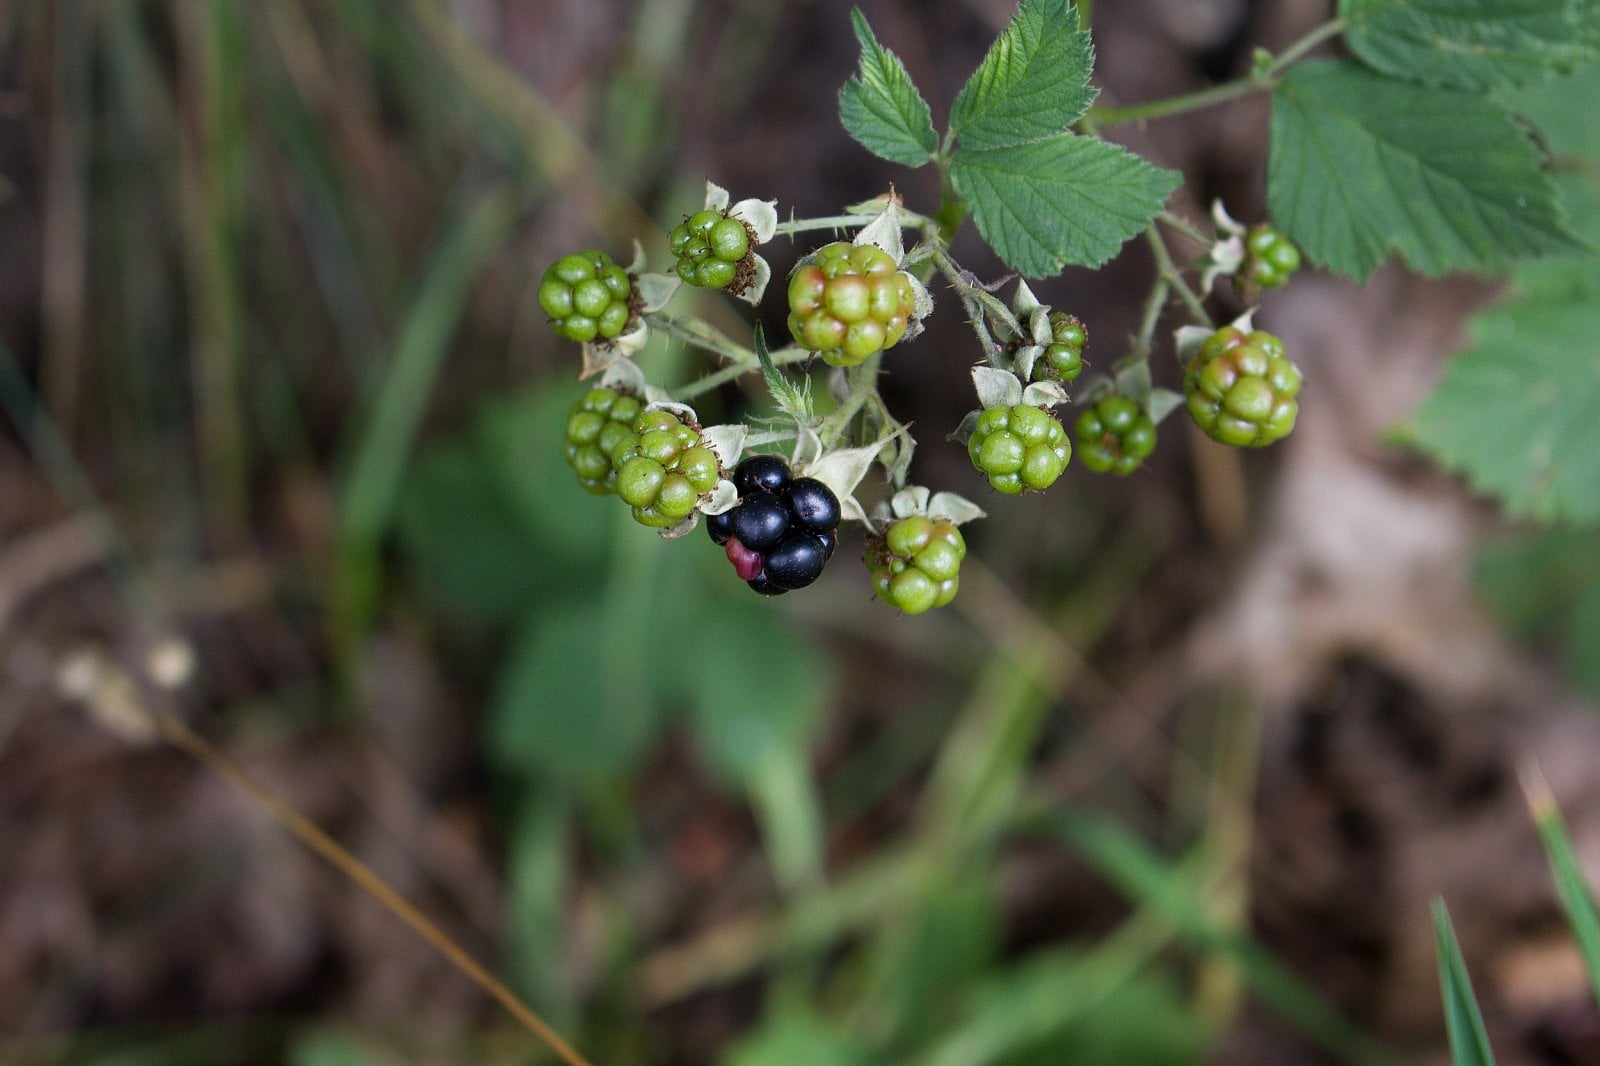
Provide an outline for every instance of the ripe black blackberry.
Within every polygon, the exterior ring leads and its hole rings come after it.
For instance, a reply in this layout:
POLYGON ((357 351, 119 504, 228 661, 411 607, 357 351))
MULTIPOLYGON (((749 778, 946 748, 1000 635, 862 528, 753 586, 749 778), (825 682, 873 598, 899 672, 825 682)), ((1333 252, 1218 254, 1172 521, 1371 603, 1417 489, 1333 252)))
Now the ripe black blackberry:
POLYGON ((836 529, 840 519, 840 506, 836 496, 824 483, 808 477, 794 478, 788 464, 774 455, 756 455, 743 460, 736 468, 732 479, 741 499, 733 509, 709 519, 706 526, 713 542, 723 547, 737 574, 755 591, 764 595, 775 595, 805 587, 816 580, 837 545, 836 529))

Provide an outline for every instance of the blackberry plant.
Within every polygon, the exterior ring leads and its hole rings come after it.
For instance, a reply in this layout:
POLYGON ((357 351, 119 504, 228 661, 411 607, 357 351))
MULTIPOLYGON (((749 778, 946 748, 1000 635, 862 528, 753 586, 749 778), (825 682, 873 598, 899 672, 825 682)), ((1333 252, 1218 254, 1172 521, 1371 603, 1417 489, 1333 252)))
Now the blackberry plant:
MULTIPOLYGON (((1090 32, 1068 0, 1026 0, 952 103, 943 132, 898 56, 881 45, 861 12, 852 13, 861 66, 838 93, 842 125, 865 149, 892 164, 936 169, 943 198, 919 211, 892 192, 821 218, 780 217, 776 202, 732 197, 709 181, 704 204, 670 231, 666 269, 653 273, 642 251, 626 271, 601 250, 565 255, 548 268, 537 295, 556 333, 583 344, 583 373, 599 380, 568 416, 566 456, 587 489, 618 494, 640 522, 677 538, 703 520, 739 578, 764 595, 799 590, 817 580, 849 524, 865 528, 867 566, 878 597, 912 615, 950 602, 964 541, 955 526, 983 515, 972 502, 910 482, 916 435, 890 411, 878 388, 882 375, 913 364, 935 291, 957 303, 972 332, 976 408, 947 434, 999 494, 1058 493, 1073 450, 1064 420, 1090 473, 1131 474, 1154 452, 1161 420, 1182 406, 1210 439, 1239 448, 1270 445, 1294 429, 1304 377, 1276 336, 1251 325, 1261 295, 1282 288, 1305 263, 1361 280, 1392 252, 1420 271, 1491 270, 1528 257, 1574 254, 1583 249, 1510 90, 1536 70, 1600 56, 1594 36, 1554 34, 1531 14, 1513 16, 1507 34, 1479 39, 1471 19, 1439 25, 1406 5, 1341 2, 1340 13, 1223 89, 1117 108, 1095 103, 1090 32), (1270 219, 1244 226, 1216 202, 1208 220, 1165 209, 1183 177, 1101 137, 1103 130, 1216 104, 1255 91, 1271 97, 1271 150, 1266 173, 1270 219), (1139 328, 1100 373, 1084 374, 1085 320, 1049 306, 1031 287, 1070 266, 1099 267, 1140 236, 1155 262, 1139 328), (783 282, 787 342, 773 349, 758 325, 747 342, 668 307, 681 284, 717 290, 761 307, 772 273, 758 250, 772 239, 825 235, 783 282), (688 401, 738 376, 760 372, 778 414, 754 424, 702 427, 688 401), (668 393, 634 360, 652 335, 701 349, 721 362, 704 377, 668 393), (953 258, 951 240, 968 219, 1011 274, 986 280, 953 258), (1249 309, 1231 324, 1220 324, 1219 277, 1249 309), (1166 347, 1165 322, 1179 369, 1164 387, 1153 354, 1166 347), (1342 34, 1351 59, 1309 59, 1319 46, 1342 34), (834 402, 820 411, 810 390, 823 381, 834 402)), ((1576 20, 1577 0, 1534 0, 1553 19, 1576 20)))

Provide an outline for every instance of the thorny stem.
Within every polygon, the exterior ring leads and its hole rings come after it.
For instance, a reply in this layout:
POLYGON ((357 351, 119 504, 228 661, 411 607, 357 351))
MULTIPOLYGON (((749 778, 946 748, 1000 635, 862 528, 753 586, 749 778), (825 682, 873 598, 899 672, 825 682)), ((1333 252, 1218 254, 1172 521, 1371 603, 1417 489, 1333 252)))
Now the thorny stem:
MULTIPOLYGON (((776 235, 791 235, 803 232, 831 229, 860 229, 876 219, 876 214, 845 214, 841 215, 791 220, 777 224, 776 235)), ((935 224, 935 220, 898 206, 901 224, 922 231, 935 224)))
POLYGON ((933 259, 940 272, 958 295, 969 315, 969 322, 979 339, 989 364, 1004 369, 1004 362, 999 346, 993 338, 986 324, 986 312, 995 316, 1020 337, 1024 332, 1020 324, 1005 305, 980 285, 968 280, 969 275, 942 249, 935 253, 933 259))
POLYGON ((657 312, 644 317, 646 324, 665 334, 714 353, 733 363, 744 364, 753 369, 759 365, 754 352, 732 340, 714 327, 700 319, 685 319, 657 312))
POLYGON ((1103 127, 1170 116, 1226 102, 1257 91, 1269 90, 1276 85, 1282 73, 1316 47, 1347 28, 1343 19, 1334 19, 1320 25, 1293 43, 1264 68, 1254 69, 1245 76, 1190 93, 1124 107, 1091 107, 1088 117, 1098 126, 1103 127))

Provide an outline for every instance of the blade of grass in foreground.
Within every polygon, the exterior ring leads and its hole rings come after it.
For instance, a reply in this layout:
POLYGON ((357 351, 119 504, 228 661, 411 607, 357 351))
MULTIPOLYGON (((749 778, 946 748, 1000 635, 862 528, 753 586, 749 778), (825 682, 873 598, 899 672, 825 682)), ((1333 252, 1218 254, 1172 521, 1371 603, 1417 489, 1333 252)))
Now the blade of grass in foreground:
POLYGON ((1547 785, 1535 772, 1524 774, 1524 789, 1528 799, 1531 815, 1547 856, 1555 886, 1569 925, 1580 950, 1596 999, 1600 1004, 1600 915, 1560 812, 1547 785))
POLYGON ((1495 1066, 1493 1054, 1460 947, 1443 900, 1435 897, 1432 906, 1442 997, 1454 1066, 1495 1066))

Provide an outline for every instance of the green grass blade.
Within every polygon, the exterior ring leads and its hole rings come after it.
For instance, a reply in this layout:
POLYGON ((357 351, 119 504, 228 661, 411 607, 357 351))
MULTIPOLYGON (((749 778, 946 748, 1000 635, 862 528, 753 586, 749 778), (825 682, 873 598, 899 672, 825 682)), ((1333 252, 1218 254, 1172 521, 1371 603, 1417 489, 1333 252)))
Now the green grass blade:
POLYGON ((1432 906, 1442 997, 1454 1066, 1495 1066, 1493 1054, 1460 947, 1443 900, 1435 897, 1432 906))
POLYGON ((1581 952, 1596 1000, 1600 1004, 1600 915, 1560 812, 1550 791, 1541 779, 1530 775, 1525 786, 1532 818, 1545 850, 1557 891, 1570 928, 1581 952))
POLYGON ((1195 876, 1157 854, 1134 835, 1108 819, 1082 812, 1058 813, 1043 823, 1047 833, 1063 841, 1132 901, 1160 916, 1195 950, 1222 955, 1238 966, 1253 994, 1264 1005, 1351 1063, 1392 1063, 1395 1057, 1349 1020, 1312 987, 1255 940, 1217 926, 1207 914, 1195 890, 1195 876))
POLYGON ((359 430, 338 504, 339 563, 335 577, 334 632, 344 651, 363 627, 377 592, 377 546, 389 523, 415 436, 467 300, 470 284, 484 263, 508 236, 515 217, 514 197, 504 189, 487 194, 456 222, 439 246, 416 288, 410 311, 400 330, 392 360, 380 384, 369 417, 359 430))

